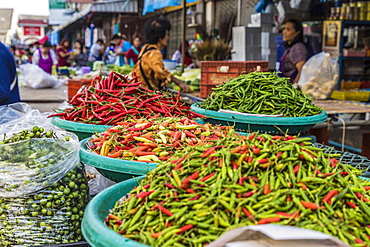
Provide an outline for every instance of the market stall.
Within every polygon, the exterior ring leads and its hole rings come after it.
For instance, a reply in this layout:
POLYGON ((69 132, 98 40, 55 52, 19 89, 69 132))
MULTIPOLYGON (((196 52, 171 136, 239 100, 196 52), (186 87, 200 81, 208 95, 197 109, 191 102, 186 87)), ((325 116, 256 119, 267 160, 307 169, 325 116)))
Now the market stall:
MULTIPOLYGON (((205 100, 189 104, 182 101, 181 93, 152 91, 143 87, 138 80, 115 72, 94 78, 68 101, 68 107, 46 117, 32 118, 32 113, 26 121, 46 123, 36 128, 32 123, 28 129, 23 123, 20 132, 10 128, 14 123, 5 128, 7 133, 19 133, 4 139, 0 145, 7 162, 18 168, 14 158, 23 158, 23 143, 33 142, 33 137, 46 137, 45 141, 54 142, 47 150, 43 144, 37 154, 49 153, 47 163, 38 164, 35 160, 26 169, 48 171, 58 161, 58 157, 50 156, 56 145, 78 144, 79 161, 87 167, 96 167, 99 176, 118 183, 101 191, 88 204, 86 200, 87 187, 83 171, 70 175, 74 180, 63 177, 64 173, 50 182, 61 181, 55 196, 28 200, 31 205, 26 213, 34 217, 48 215, 50 207, 56 210, 60 204, 62 213, 55 213, 69 223, 69 230, 50 229, 46 218, 32 219, 51 236, 56 236, 55 243, 80 241, 81 233, 90 246, 202 246, 215 244, 231 230, 246 226, 258 226, 261 232, 268 223, 286 227, 280 229, 288 232, 291 227, 313 231, 324 239, 332 241, 338 246, 364 246, 369 243, 367 223, 370 219, 368 204, 370 184, 368 180, 370 160, 362 156, 340 152, 316 142, 306 134, 314 125, 327 121, 327 112, 302 92, 292 87, 287 78, 278 78, 275 73, 257 71, 239 76, 217 86, 205 100), (50 129, 51 124, 75 133, 63 132, 63 140, 50 129), (12 157, 8 147, 12 139, 17 142, 14 148, 19 155, 12 157), (73 205, 68 200, 74 198, 73 205), (58 234, 66 235, 60 239, 58 234)), ((16 188, 32 188, 24 183, 5 181, 8 194, 16 188)), ((31 184, 44 195, 45 185, 34 180, 31 184)), ((11 244, 23 240, 10 238, 10 234, 4 234, 3 238, 11 244)), ((7 227, 15 232, 19 231, 16 224, 7 227)), ((75 166, 71 164, 65 173, 71 172, 75 166)))

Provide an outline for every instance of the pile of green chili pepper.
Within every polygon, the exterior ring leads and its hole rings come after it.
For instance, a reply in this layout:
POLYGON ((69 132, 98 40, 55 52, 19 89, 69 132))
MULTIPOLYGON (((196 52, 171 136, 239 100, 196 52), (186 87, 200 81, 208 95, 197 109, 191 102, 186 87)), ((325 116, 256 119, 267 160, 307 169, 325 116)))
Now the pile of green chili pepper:
POLYGON ((226 110, 230 110, 245 113, 273 115, 281 115, 284 117, 303 117, 316 115, 321 113, 322 109, 313 104, 311 98, 299 90, 294 88, 290 82, 289 78, 278 77, 277 72, 253 72, 251 73, 242 75, 218 86, 214 88, 212 93, 206 100, 202 102, 201 107, 205 109, 217 111, 221 109, 226 110))
POLYGON ((113 158, 117 158, 145 162, 158 162, 161 160, 168 160, 176 150, 181 149, 185 146, 189 146, 210 144, 221 139, 226 136, 228 132, 232 127, 230 126, 214 126, 210 124, 200 124, 186 117, 181 118, 161 118, 149 121, 144 119, 140 119, 135 122, 121 122, 120 125, 111 127, 105 132, 99 134, 90 140, 95 144, 90 149, 95 153, 113 158))
POLYGON ((175 153, 175 157, 166 162, 162 162, 141 181, 139 186, 132 190, 128 199, 124 201, 118 201, 106 220, 108 227, 128 238, 153 246, 201 246, 214 240, 230 229, 242 226, 271 223, 301 227, 326 233, 335 236, 351 246, 366 246, 370 244, 370 182, 358 178, 361 172, 354 167, 342 163, 332 155, 325 153, 308 142, 309 138, 298 138, 290 136, 275 136, 253 133, 249 136, 243 137, 230 133, 228 137, 211 146, 191 146, 175 153))

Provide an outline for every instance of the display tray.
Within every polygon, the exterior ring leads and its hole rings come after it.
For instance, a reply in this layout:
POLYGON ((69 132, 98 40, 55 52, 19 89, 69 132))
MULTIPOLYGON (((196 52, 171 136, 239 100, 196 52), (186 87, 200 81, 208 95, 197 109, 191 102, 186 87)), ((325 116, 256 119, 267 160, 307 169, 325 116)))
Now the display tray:
POLYGON ((54 125, 58 127, 74 133, 78 136, 79 140, 81 140, 90 137, 95 133, 98 133, 106 131, 109 127, 112 127, 109 125, 98 125, 90 124, 80 123, 64 120, 58 117, 53 117, 51 121, 54 125))
POLYGON ((327 113, 324 111, 318 115, 306 117, 272 117, 250 116, 235 115, 227 113, 221 113, 216 111, 206 110, 199 107, 200 103, 196 103, 191 106, 191 110, 207 117, 204 120, 205 122, 214 124, 234 126, 237 131, 244 132, 253 132, 257 131, 261 132, 275 135, 288 134, 293 135, 300 134, 306 132, 312 128, 315 124, 327 121, 327 113))
POLYGON ((315 146, 321 148, 325 148, 324 152, 327 153, 337 154, 341 154, 341 156, 337 159, 341 161, 341 162, 352 166, 358 169, 363 171, 362 176, 368 178, 370 178, 370 160, 367 158, 363 156, 355 154, 348 152, 342 152, 338 150, 337 150, 333 147, 328 146, 318 143, 314 143, 315 146))
POLYGON ((86 207, 82 223, 82 233, 86 241, 93 247, 123 247, 121 246, 130 247, 149 247, 146 245, 142 244, 130 239, 126 238, 107 227, 104 223, 106 217, 110 209, 112 209, 117 201, 123 196, 130 192, 134 187, 138 185, 138 182, 145 177, 143 176, 137 178, 133 178, 116 184, 106 189, 93 198, 86 207))
POLYGON ((157 163, 152 163, 133 161, 126 160, 122 159, 112 158, 94 153, 88 150, 87 143, 89 139, 88 137, 80 142, 80 159, 81 163, 91 166, 95 168, 105 177, 111 180, 116 182, 120 182, 135 177, 144 175, 148 172, 156 167, 157 163))

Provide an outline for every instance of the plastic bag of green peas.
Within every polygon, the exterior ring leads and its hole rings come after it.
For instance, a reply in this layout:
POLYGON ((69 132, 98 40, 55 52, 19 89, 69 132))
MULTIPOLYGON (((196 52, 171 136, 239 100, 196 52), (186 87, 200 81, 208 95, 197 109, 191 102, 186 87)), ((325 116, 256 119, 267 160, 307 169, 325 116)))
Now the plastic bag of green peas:
POLYGON ((79 165, 79 144, 78 139, 73 133, 45 129, 38 126, 12 134, 8 134, 0 138, 0 240, 1 246, 28 246, 74 242, 79 242, 82 238, 80 227, 84 210, 88 200, 88 186, 83 167, 79 165))

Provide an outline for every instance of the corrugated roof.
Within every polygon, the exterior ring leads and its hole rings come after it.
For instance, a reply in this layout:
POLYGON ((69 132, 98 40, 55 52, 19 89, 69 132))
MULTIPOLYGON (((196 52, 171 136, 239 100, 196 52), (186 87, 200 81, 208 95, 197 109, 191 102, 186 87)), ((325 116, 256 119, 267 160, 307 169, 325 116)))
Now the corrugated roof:
POLYGON ((7 30, 11 28, 12 17, 13 13, 13 9, 0 9, 0 29, 5 29, 7 30))
POLYGON ((91 11, 94 12, 117 13, 134 13, 138 12, 138 4, 137 0, 115 0, 117 1, 111 0, 113 1, 105 1, 93 3, 91 7, 91 11))

